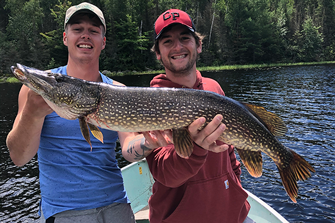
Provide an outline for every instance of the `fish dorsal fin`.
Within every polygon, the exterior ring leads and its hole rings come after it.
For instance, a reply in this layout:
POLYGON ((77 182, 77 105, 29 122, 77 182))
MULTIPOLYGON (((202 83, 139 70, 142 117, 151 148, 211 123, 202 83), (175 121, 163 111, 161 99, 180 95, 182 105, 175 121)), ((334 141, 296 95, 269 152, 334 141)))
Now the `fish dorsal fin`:
POLYGON ((250 104, 244 103, 245 106, 254 113, 259 120, 265 124, 265 125, 273 135, 278 136, 283 136, 287 132, 287 128, 285 124, 281 118, 275 114, 266 110, 264 107, 254 105, 250 104))

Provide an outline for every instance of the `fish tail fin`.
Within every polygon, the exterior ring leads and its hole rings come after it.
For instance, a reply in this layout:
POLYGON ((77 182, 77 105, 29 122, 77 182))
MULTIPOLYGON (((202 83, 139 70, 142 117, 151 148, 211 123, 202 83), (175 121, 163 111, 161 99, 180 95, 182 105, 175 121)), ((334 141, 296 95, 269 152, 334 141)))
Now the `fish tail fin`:
POLYGON ((282 181, 284 187, 287 193, 293 202, 296 203, 296 199, 298 195, 298 188, 297 181, 300 180, 305 180, 312 176, 311 175, 310 171, 315 172, 314 168, 302 157, 292 150, 289 149, 293 156, 293 158, 289 164, 288 166, 284 167, 284 168, 279 165, 277 165, 282 181))

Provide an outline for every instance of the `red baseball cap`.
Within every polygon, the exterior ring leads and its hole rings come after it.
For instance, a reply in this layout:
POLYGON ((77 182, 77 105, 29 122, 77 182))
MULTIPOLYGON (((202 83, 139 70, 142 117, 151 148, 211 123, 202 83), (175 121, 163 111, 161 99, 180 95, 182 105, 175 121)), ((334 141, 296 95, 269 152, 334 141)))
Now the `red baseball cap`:
POLYGON ((172 24, 177 23, 184 25, 189 28, 190 32, 195 32, 195 29, 194 24, 190 16, 185 12, 181 10, 177 9, 169 9, 160 15, 157 19, 154 25, 155 40, 156 38, 157 40, 165 28, 172 24))

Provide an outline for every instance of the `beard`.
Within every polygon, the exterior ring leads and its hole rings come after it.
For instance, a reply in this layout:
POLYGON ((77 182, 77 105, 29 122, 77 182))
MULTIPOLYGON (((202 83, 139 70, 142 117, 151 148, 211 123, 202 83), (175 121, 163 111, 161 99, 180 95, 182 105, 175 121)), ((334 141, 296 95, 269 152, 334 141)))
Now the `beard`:
POLYGON ((170 60, 164 60, 162 57, 160 61, 165 68, 166 69, 172 72, 177 76, 183 77, 181 76, 187 76, 192 69, 197 60, 198 54, 199 53, 195 52, 188 62, 183 66, 176 65, 170 60))

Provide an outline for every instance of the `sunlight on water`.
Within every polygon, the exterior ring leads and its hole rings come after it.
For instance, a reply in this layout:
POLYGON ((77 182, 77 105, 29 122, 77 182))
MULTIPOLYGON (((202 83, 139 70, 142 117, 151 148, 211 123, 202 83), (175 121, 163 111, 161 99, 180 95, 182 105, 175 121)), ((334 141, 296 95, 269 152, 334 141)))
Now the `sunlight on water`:
MULTIPOLYGON (((287 134, 280 138, 281 142, 301 155, 312 164, 316 171, 311 178, 304 182, 299 182, 299 196, 295 205, 288 197, 281 183, 280 177, 274 162, 263 153, 263 176, 259 178, 252 178, 243 166, 242 182, 244 187, 266 202, 280 213, 290 222, 335 222, 335 102, 335 66, 302 66, 302 67, 282 68, 264 70, 230 71, 202 74, 217 79, 228 97, 262 106, 282 117, 288 128, 287 134)), ((39 189, 38 176, 38 164, 36 158, 21 168, 15 167, 11 161, 5 143, 6 135, 10 130, 17 111, 17 96, 20 85, 1 84, 0 95, 2 99, 0 105, 0 168, 1 172, 0 185, 0 222, 32 222, 38 218, 39 189)), ((115 79, 129 86, 135 86, 139 84, 147 87, 153 75, 131 76, 116 77, 115 79)), ((121 167, 129 163, 121 157, 121 153, 118 148, 117 158, 121 167)))
POLYGON ((218 80, 224 88, 226 95, 235 99, 263 106, 268 110, 278 114, 284 121, 289 129, 286 135, 280 138, 281 142, 301 155, 312 164, 316 171, 311 178, 304 182, 299 182, 299 196, 296 204, 291 202, 282 186, 278 171, 271 159, 264 154, 263 176, 259 178, 252 178, 244 167, 242 181, 244 187, 268 203, 291 222, 335 222, 335 174, 335 151, 334 147, 335 141, 335 66, 317 66, 315 67, 302 67, 273 69, 265 71, 259 71, 229 72, 229 75, 222 75, 218 80), (238 74, 239 78, 235 79, 238 74))

